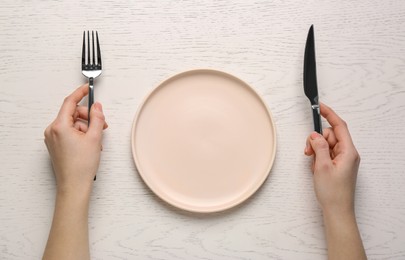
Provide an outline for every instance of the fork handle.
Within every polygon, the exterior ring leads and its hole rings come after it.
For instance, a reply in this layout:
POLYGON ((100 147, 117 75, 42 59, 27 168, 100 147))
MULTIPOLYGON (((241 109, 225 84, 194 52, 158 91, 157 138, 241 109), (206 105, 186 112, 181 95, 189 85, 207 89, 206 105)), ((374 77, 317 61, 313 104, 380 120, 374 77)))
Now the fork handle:
MULTIPOLYGON (((94 78, 90 77, 89 80, 89 91, 88 98, 89 96, 88 105, 88 127, 90 124, 90 111, 92 106, 94 102, 94 78)), ((96 179, 96 174, 94 177, 94 182, 96 179)))
POLYGON ((89 96, 88 105, 88 125, 90 125, 90 110, 94 102, 94 78, 90 77, 89 80, 89 91, 88 98, 89 96))

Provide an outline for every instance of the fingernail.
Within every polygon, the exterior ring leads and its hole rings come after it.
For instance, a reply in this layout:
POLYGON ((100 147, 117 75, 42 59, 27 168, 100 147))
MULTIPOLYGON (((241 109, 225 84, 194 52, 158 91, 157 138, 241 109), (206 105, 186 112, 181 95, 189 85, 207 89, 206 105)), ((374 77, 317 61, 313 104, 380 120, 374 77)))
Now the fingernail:
POLYGON ((313 134, 312 132, 310 136, 312 140, 322 137, 321 136, 319 133, 315 132, 313 132, 313 134))
POLYGON ((94 104, 96 110, 102 112, 103 112, 101 103, 97 102, 94 104))

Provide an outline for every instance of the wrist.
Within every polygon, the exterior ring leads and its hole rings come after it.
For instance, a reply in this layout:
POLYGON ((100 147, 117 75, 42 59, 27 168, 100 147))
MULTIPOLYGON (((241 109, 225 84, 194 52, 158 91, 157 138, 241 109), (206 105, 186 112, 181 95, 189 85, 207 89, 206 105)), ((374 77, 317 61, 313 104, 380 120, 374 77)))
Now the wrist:
POLYGON ((323 211, 324 216, 331 217, 335 216, 342 217, 350 217, 355 215, 354 205, 354 201, 353 201, 346 199, 342 201, 329 201, 326 203, 321 203, 322 213, 323 211))
POLYGON ((64 183, 66 184, 57 185, 57 197, 59 198, 72 200, 77 201, 88 201, 90 198, 91 193, 92 189, 92 183, 88 184, 75 185, 73 184, 68 184, 64 183))
POLYGON ((341 208, 328 209, 323 211, 323 215, 328 252, 328 259, 367 259, 361 239, 355 215, 355 212, 353 208, 341 208))
POLYGON ((90 192, 77 192, 73 190, 69 189, 64 189, 58 188, 56 196, 54 219, 58 219, 58 220, 63 222, 63 223, 67 221, 71 222, 72 221, 76 223, 82 223, 87 222, 89 206, 90 196, 90 192))
POLYGON ((328 208, 323 210, 323 214, 324 222, 327 223, 339 223, 344 225, 347 224, 356 224, 356 220, 354 208, 350 207, 338 207, 336 208, 328 208))

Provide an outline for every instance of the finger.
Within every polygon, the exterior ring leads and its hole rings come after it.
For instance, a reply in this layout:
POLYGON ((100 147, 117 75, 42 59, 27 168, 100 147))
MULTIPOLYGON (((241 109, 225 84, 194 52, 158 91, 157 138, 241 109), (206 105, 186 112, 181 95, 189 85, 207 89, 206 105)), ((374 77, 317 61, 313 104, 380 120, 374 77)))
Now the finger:
POLYGON ((322 103, 320 105, 320 110, 321 114, 329 123, 332 127, 337 141, 344 143, 344 144, 353 145, 352 141, 346 122, 339 117, 331 108, 322 103))
POLYGON ((314 158, 313 162, 312 160, 311 169, 314 174, 315 168, 315 162, 316 158, 314 158))
POLYGON ((310 156, 314 154, 314 152, 310 143, 310 136, 308 136, 306 140, 306 146, 304 152, 305 155, 310 156))
POLYGON ((92 105, 90 113, 91 118, 89 128, 87 134, 94 137, 95 138, 100 141, 101 141, 102 133, 105 123, 105 118, 102 109, 102 105, 97 102, 92 105))
POLYGON ((315 154, 315 163, 314 167, 316 172, 318 170, 316 169, 323 170, 321 171, 326 170, 330 167, 332 166, 332 161, 330 155, 329 147, 328 143, 324 137, 318 133, 317 132, 313 132, 310 136, 310 143, 315 154))
POLYGON ((335 153, 334 152, 337 145, 337 141, 336 137, 332 128, 325 128, 327 129, 323 129, 323 135, 324 137, 327 141, 329 145, 330 151, 330 156, 332 159, 332 161, 335 157, 335 153))
POLYGON ((74 119, 75 119, 79 118, 84 120, 88 120, 88 110, 87 106, 83 106, 79 105, 76 108, 76 113, 74 119))
POLYGON ((323 135, 325 139, 326 139, 328 143, 330 148, 333 149, 334 146, 336 145, 337 141, 336 137, 332 128, 325 128, 327 129, 323 129, 323 135))
MULTIPOLYGON (((76 113, 74 119, 75 121, 78 118, 85 120, 88 120, 88 110, 87 106, 77 106, 76 111, 76 113)), ((105 121, 103 128, 103 129, 107 129, 108 127, 108 125, 105 121)))
POLYGON ((74 124, 74 128, 81 132, 86 133, 88 130, 88 126, 87 122, 80 120, 76 120, 74 124))
MULTIPOLYGON (((333 150, 332 150, 335 146, 337 144, 337 140, 333 131, 333 129, 329 128, 325 128, 327 129, 323 129, 323 135, 326 140, 328 143, 330 150, 331 153, 329 154, 333 155, 333 150)), ((306 147, 304 151, 305 155, 310 156, 314 154, 314 151, 310 143, 311 136, 308 136, 306 140, 306 147)), ((333 158, 335 156, 332 156, 332 157, 333 158)))
POLYGON ((85 84, 76 89, 75 91, 65 98, 58 115, 58 117, 61 121, 65 122, 68 120, 72 120, 73 123, 73 117, 76 111, 77 104, 88 94, 88 84, 85 84))

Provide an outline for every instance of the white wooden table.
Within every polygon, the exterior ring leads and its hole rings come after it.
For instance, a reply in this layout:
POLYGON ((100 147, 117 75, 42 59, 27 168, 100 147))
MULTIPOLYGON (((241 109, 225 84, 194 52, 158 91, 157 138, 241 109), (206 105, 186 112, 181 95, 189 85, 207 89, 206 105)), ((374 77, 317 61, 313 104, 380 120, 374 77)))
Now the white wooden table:
POLYGON ((303 155, 305 139, 312 129, 311 114, 302 87, 303 54, 308 27, 313 23, 315 28, 318 74, 321 100, 335 109, 348 123, 354 140, 362 157, 356 192, 356 206, 358 222, 369 259, 405 259, 405 1, 352 1, 115 1, 37 1, 5 0, 0 3, 0 259, 37 259, 42 256, 52 217, 55 193, 55 183, 49 157, 43 141, 43 131, 55 116, 64 97, 85 81, 80 70, 82 31, 97 29, 100 36, 104 69, 101 77, 96 81, 95 98, 103 104, 109 128, 105 133, 101 165, 92 195, 89 220, 91 253, 94 259, 326 259, 326 250, 321 213, 314 194, 309 159, 303 155), (130 133, 133 117, 143 97, 161 81, 174 74, 194 68, 213 68, 231 73, 252 85, 263 97, 273 114, 278 132, 278 144, 276 161, 267 181, 251 199, 234 209, 210 215, 192 214, 173 208, 156 197, 143 182, 136 171, 130 148, 130 133))

